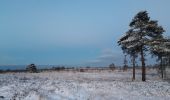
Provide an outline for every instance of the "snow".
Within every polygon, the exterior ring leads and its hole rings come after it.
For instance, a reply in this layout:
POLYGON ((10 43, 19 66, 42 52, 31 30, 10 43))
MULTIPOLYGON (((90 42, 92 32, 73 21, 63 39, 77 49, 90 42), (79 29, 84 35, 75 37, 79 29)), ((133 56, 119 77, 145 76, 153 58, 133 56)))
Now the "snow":
POLYGON ((147 70, 147 81, 142 83, 141 78, 141 70, 137 70, 136 76, 136 80, 135 81, 131 81, 132 75, 132 70, 128 70, 127 72, 119 71, 120 70, 113 71, 105 70, 101 71, 97 71, 91 72, 92 71, 84 72, 78 72, 68 71, 70 72, 64 71, 58 72, 54 71, 48 72, 50 71, 38 73, 12 73, 0 74, 0 100, 14 100, 12 99, 19 100, 170 100, 170 83, 167 82, 160 79, 160 78, 157 74, 157 70, 149 69, 151 70, 147 70))
POLYGON ((138 38, 131 36, 132 37, 128 37, 126 40, 122 41, 122 43, 133 42, 133 41, 138 40, 138 38))

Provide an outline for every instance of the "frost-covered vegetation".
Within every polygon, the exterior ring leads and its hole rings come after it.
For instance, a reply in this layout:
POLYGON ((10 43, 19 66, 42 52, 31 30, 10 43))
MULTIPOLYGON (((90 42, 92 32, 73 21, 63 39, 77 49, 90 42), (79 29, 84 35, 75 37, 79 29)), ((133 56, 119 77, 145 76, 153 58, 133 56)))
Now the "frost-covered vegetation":
POLYGON ((148 69, 147 72, 147 78, 146 82, 142 82, 141 79, 141 71, 137 70, 136 76, 136 80, 132 82, 131 77, 132 77, 131 72, 132 74, 131 70, 124 72, 120 70, 113 70, 115 71, 108 70, 88 71, 84 72, 66 71, 62 71, 58 72, 54 71, 48 71, 37 73, 10 73, 0 74, 0 100, 169 100, 170 98, 170 85, 168 82, 164 81, 158 76, 157 71, 158 70, 152 69, 148 69))

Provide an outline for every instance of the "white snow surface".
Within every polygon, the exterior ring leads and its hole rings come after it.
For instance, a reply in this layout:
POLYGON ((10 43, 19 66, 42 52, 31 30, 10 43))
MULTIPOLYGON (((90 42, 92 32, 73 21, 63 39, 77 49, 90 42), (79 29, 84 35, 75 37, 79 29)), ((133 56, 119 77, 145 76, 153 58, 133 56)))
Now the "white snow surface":
POLYGON ((59 71, 61 72, 53 71, 49 72, 49 71, 37 73, 10 73, 0 74, 0 100, 170 100, 170 85, 167 81, 163 81, 157 74, 157 70, 149 69, 151 70, 147 70, 147 73, 146 78, 147 78, 146 82, 142 82, 141 79, 141 71, 137 70, 136 76, 136 80, 134 81, 131 80, 132 75, 132 71, 128 70, 127 72, 119 71, 120 70, 113 71, 105 70, 101 71, 87 72, 59 71))

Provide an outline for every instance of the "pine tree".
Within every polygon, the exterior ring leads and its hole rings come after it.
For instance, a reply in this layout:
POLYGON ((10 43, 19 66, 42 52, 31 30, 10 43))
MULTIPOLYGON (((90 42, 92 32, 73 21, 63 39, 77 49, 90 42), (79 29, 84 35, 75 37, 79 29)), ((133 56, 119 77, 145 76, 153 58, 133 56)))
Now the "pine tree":
POLYGON ((27 66, 26 70, 30 72, 31 73, 36 73, 37 72, 37 68, 36 68, 35 64, 31 64, 27 66))
POLYGON ((135 60, 137 57, 137 55, 139 51, 137 46, 135 47, 136 46, 132 47, 131 46, 133 42, 131 41, 137 41, 138 38, 134 38, 133 34, 134 35, 136 34, 134 34, 132 29, 129 30, 129 31, 125 33, 125 34, 118 42, 119 46, 120 44, 123 51, 124 55, 125 54, 131 55, 130 56, 132 60, 131 59, 133 66, 133 75, 132 80, 135 80, 135 60))
POLYGON ((118 41, 119 45, 126 49, 125 50, 133 52, 139 54, 140 52, 142 67, 142 81, 144 81, 146 80, 145 73, 145 59, 144 54, 145 56, 145 51, 148 51, 149 49, 149 45, 150 40, 154 40, 158 38, 163 37, 162 35, 164 31, 164 30, 161 25, 160 27, 158 24, 158 21, 152 20, 150 20, 150 16, 149 18, 147 11, 142 11, 138 13, 137 13, 129 25, 130 26, 130 30, 118 41))
POLYGON ((158 58, 159 61, 160 59, 160 67, 162 79, 164 77, 163 74, 163 63, 162 65, 163 60, 162 57, 165 56, 170 56, 170 38, 164 38, 162 37, 154 40, 152 40, 149 42, 151 54, 154 56, 157 56, 158 58))

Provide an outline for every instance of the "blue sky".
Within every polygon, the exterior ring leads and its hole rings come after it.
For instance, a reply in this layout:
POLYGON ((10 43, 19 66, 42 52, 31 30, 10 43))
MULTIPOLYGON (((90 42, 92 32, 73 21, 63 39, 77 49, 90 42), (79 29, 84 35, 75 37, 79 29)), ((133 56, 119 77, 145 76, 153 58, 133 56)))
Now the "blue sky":
POLYGON ((117 40, 129 29, 128 25, 136 13, 142 10, 147 10, 151 19, 159 20, 159 24, 163 26, 166 31, 164 35, 169 35, 170 23, 170 14, 168 10, 170 9, 170 0, 1 0, 0 3, 0 65, 17 65, 33 63, 38 64, 49 64, 82 65, 105 66, 113 62, 117 65, 122 65, 123 61, 123 56, 122 52, 120 48, 117 44, 117 40))

